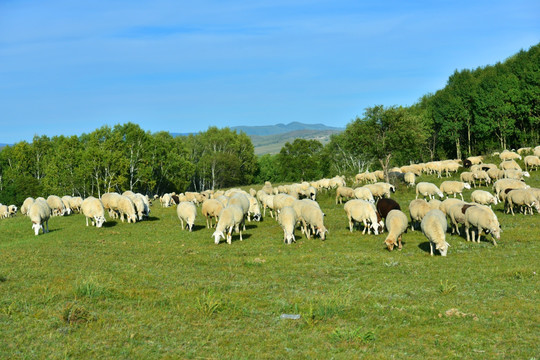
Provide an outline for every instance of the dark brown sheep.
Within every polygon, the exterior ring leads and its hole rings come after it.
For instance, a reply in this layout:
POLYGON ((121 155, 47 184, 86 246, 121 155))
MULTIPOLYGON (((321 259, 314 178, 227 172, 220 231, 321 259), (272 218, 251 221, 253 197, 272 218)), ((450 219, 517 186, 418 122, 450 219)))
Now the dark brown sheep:
POLYGON ((388 198, 383 198, 378 201, 376 205, 377 211, 381 218, 386 219, 387 214, 392 210, 397 209, 397 210, 401 210, 400 206, 395 200, 388 198))

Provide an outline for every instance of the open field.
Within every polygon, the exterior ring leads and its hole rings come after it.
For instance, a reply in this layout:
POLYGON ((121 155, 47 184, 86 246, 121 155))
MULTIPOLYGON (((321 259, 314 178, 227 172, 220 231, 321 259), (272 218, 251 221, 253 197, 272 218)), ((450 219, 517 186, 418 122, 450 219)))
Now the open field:
MULTIPOLYGON (((496 248, 490 241, 469 244, 460 236, 446 236, 450 246, 447 257, 430 257, 427 239, 418 231, 405 233, 403 251, 388 252, 382 244, 387 233, 376 236, 349 232, 343 205, 334 205, 334 192, 318 196, 330 231, 326 240, 300 238, 300 230, 296 231, 297 242, 289 246, 282 244, 283 233, 278 224, 268 216, 261 223, 248 223, 242 243, 235 234, 232 245, 215 245, 203 217, 198 216, 194 233, 181 231, 175 207, 163 209, 155 202, 150 220, 131 225, 111 220, 101 229, 86 226, 82 214, 50 219, 49 234, 34 236, 29 219, 21 216, 0 221, 0 359, 43 358, 118 358, 141 359, 168 358, 255 359, 274 358, 351 359, 412 358, 531 359, 540 357, 539 267, 540 241, 540 216, 504 215, 500 204, 495 207, 504 232, 496 248), (299 320, 279 319, 284 314, 302 314, 299 320)), ((401 187, 393 196, 408 214, 407 206, 415 191, 401 187)), ((527 182, 533 186, 540 187, 540 175, 536 171, 527 182)), ((439 183, 443 180, 425 176, 421 180, 439 183)), ((464 193, 466 201, 471 191, 464 193)))

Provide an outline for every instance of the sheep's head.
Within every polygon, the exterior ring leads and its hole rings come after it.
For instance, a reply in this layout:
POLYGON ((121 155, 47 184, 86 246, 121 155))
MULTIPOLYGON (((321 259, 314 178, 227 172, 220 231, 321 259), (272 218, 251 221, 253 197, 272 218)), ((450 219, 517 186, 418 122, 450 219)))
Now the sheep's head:
POLYGON ((530 174, 526 171, 525 171, 521 174, 525 177, 530 177, 530 174))
POLYGON ((212 235, 212 237, 214 237, 215 244, 219 244, 221 238, 225 239, 225 237, 222 231, 220 231, 216 230, 212 235))
POLYGON ((32 224, 32 229, 34 230, 36 237, 39 233, 39 229, 40 230, 43 228, 41 224, 35 223, 32 224))
POLYGON ((289 234, 287 234, 286 237, 287 244, 290 244, 295 241, 295 238, 293 233, 289 234))
POLYGON ((464 188, 467 189, 471 189, 471 188, 470 184, 466 183, 464 183, 464 188))
POLYGON ((445 197, 443 196, 445 195, 441 192, 438 192, 437 195, 441 198, 445 197))
POLYGON ((262 217, 260 213, 256 213, 253 217, 254 222, 255 221, 259 221, 257 222, 261 221, 262 217))
POLYGON ((325 240, 325 234, 328 233, 328 230, 323 226, 316 228, 316 234, 320 236, 322 240, 325 240))
POLYGON ((103 223, 107 221, 106 220, 104 216, 94 216, 95 224, 95 226, 99 228, 102 227, 103 223))
POLYGON ((448 247, 451 245, 447 242, 445 240, 443 245, 437 245, 436 249, 440 252, 441 256, 445 256, 447 255, 448 247))
POLYGON ((395 240, 388 237, 384 242, 387 247, 387 248, 389 251, 393 251, 393 249, 396 245, 396 241, 395 240))

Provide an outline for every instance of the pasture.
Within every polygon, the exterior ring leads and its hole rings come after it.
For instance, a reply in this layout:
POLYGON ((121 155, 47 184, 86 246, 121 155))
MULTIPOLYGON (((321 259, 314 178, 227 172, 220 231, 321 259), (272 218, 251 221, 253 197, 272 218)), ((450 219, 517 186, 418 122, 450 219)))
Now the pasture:
MULTIPOLYGON (((464 237, 446 234, 450 247, 447 257, 429 256, 429 244, 420 231, 408 231, 403 238, 403 251, 388 252, 383 243, 387 233, 374 236, 349 231, 343 205, 335 205, 332 191, 318 196, 329 232, 326 241, 301 237, 300 230, 295 231, 297 242, 289 246, 283 244, 283 231, 268 214, 261 223, 249 222, 242 242, 235 233, 232 245, 215 245, 199 211, 194 232, 181 231, 175 207, 163 208, 155 201, 148 221, 130 224, 109 220, 103 228, 86 227, 84 217, 78 214, 52 218, 49 223, 50 233, 34 237, 29 219, 19 214, 14 218, 0 220, 0 359, 45 358, 121 358, 253 359, 302 358, 322 359, 441 358, 478 359, 509 358, 530 359, 539 357, 539 299, 540 216, 503 215, 501 203, 494 208, 504 231, 496 247, 484 238, 481 244, 465 242, 464 237), (301 314, 300 320, 281 319, 280 314, 301 314)), ((414 190, 400 186, 392 196, 408 215, 407 204, 415 197, 414 190)), ((527 183, 540 188, 540 174, 534 171, 527 183)), ((439 184, 444 179, 424 175, 421 180, 439 184)), ((472 190, 464 191, 465 200, 469 200, 472 190)))

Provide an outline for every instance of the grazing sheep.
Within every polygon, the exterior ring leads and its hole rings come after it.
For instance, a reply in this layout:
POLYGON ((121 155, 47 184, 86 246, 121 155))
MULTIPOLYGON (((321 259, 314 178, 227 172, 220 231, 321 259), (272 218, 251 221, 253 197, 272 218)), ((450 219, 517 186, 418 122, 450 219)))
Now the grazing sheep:
POLYGON ((440 209, 440 207, 442 203, 440 200, 435 199, 431 199, 428 203, 431 208, 434 209, 440 209))
POLYGON ((418 199, 418 196, 421 195, 425 198, 428 197, 432 200, 436 194, 437 195, 441 198, 443 198, 443 194, 440 190, 435 184, 427 182, 421 182, 416 185, 416 199, 418 199))
POLYGON ((375 208, 373 204, 366 201, 357 199, 353 199, 348 201, 344 206, 344 209, 347 215, 349 222, 350 233, 353 231, 354 223, 358 223, 362 222, 364 226, 362 234, 365 234, 367 228, 368 236, 371 232, 371 228, 376 236, 379 232, 379 228, 383 228, 384 224, 378 216, 375 208))
POLYGON ((447 199, 449 195, 453 194, 454 199, 456 196, 456 194, 459 194, 463 201, 463 197, 462 193, 464 189, 471 189, 470 185, 467 183, 459 181, 443 181, 440 186, 440 190, 446 195, 447 199))
POLYGON ((39 233, 40 228, 44 234, 49 232, 48 225, 48 221, 50 217, 52 211, 47 202, 43 198, 38 198, 30 207, 28 211, 28 215, 32 223, 32 227, 37 237, 39 233), (45 227, 42 225, 45 224, 45 227))
POLYGON ((456 233, 460 236, 459 228, 459 224, 465 224, 465 213, 466 209, 475 205, 471 204, 465 204, 456 204, 452 206, 448 209, 447 215, 450 220, 451 226, 451 230, 452 234, 456 233))
POLYGON ((483 182, 486 187, 489 184, 491 184, 491 178, 485 170, 478 170, 473 172, 473 178, 475 179, 475 183, 476 185, 476 180, 478 180, 479 186, 482 185, 483 182))
POLYGON ((416 175, 412 172, 406 172, 404 175, 404 181, 407 185, 409 188, 409 186, 411 187, 415 185, 415 183, 416 175))
POLYGON ((77 197, 73 197, 70 199, 69 200, 69 205, 72 211, 74 212, 76 211, 80 213, 83 200, 82 197, 78 196, 77 197))
POLYGON ((8 216, 15 216, 17 212, 17 210, 18 210, 16 205, 9 205, 8 208, 8 216))
POLYGON ((305 233, 308 239, 310 238, 310 228, 314 230, 314 235, 319 235, 323 241, 325 239, 325 235, 328 231, 324 225, 324 215, 319 207, 312 205, 308 205, 303 207, 302 206, 301 215, 302 221, 305 233))
POLYGON ((137 215, 137 220, 142 221, 144 216, 147 212, 147 208, 142 196, 138 196, 134 193, 130 191, 126 191, 121 195, 127 197, 132 201, 137 215))
POLYGON ((296 224, 298 220, 296 212, 292 207, 288 206, 282 208, 280 213, 277 218, 278 223, 280 224, 284 232, 284 243, 290 244, 295 240, 294 231, 296 224))
POLYGON ((509 191, 506 197, 506 201, 508 202, 508 206, 512 214, 515 215, 513 207, 516 205, 522 209, 522 212, 526 215, 529 211, 532 216, 533 214, 533 208, 540 212, 540 205, 534 193, 528 189, 518 189, 509 191))
POLYGON ((413 199, 409 204, 409 211, 411 219, 411 230, 414 231, 416 223, 420 224, 423 218, 427 213, 433 209, 428 202, 422 199, 413 199))
POLYGON ((23 215, 27 215, 30 207, 34 202, 35 201, 34 198, 30 197, 29 197, 25 199, 21 207, 21 212, 23 215))
POLYGON ((120 199, 121 195, 117 193, 106 193, 101 195, 101 200, 105 210, 107 210, 110 218, 118 218, 119 214, 118 207, 118 202, 120 199))
POLYGON ((354 190, 354 197, 357 199, 364 200, 373 203, 375 203, 373 196, 373 195, 369 189, 365 187, 359 187, 355 189, 354 190))
POLYGON ((524 162, 527 172, 530 166, 532 172, 532 170, 537 170, 540 166, 540 157, 533 155, 529 155, 524 158, 524 162))
POLYGON ((62 216, 65 214, 66 210, 61 198, 55 195, 50 195, 46 200, 52 212, 52 216, 62 216))
POLYGON ((124 215, 125 215, 128 223, 133 222, 131 223, 136 223, 137 217, 135 207, 132 200, 129 197, 120 195, 119 196, 117 204, 117 209, 120 215, 120 218, 123 223, 124 221, 124 215))
POLYGON ((287 206, 291 206, 293 202, 297 199, 290 195, 286 194, 278 194, 274 196, 273 201, 274 205, 274 209, 279 212, 283 207, 287 206))
POLYGON ((251 222, 251 217, 253 214, 253 220, 256 221, 260 221, 262 217, 261 214, 259 203, 256 198, 250 195, 246 195, 249 201, 249 210, 247 216, 247 220, 251 222))
POLYGON ((177 207, 177 215, 181 223, 182 230, 184 230, 184 220, 186 223, 186 227, 188 227, 190 232, 191 232, 194 224, 197 213, 197 207, 191 202, 185 201, 179 203, 177 207))
POLYGON ((465 204, 465 202, 459 199, 455 198, 448 198, 443 201, 442 202, 439 208, 446 216, 450 207, 456 204, 465 204))
POLYGON ((530 175, 527 171, 515 170, 503 170, 504 172, 503 178, 513 179, 518 180, 524 180, 524 177, 530 177, 530 175))
POLYGON ((242 241, 242 229, 244 221, 244 213, 241 207, 234 205, 229 205, 222 210, 219 216, 219 220, 216 226, 216 229, 212 235, 214 239, 216 245, 220 243, 220 238, 226 239, 227 243, 230 244, 232 243, 232 231, 234 230, 240 233, 240 240, 242 241), (224 231, 227 235, 225 236, 224 231))
POLYGON ((201 211, 203 215, 206 219, 207 228, 213 227, 212 218, 214 218, 217 225, 219 215, 223 208, 224 208, 223 204, 219 201, 215 199, 206 199, 202 204, 201 211))
POLYGON ((499 158, 503 161, 519 159, 521 159, 521 156, 518 154, 512 151, 505 150, 499 154, 499 158))
POLYGON ((471 156, 466 159, 469 160, 472 166, 473 165, 482 164, 484 158, 482 157, 484 156, 471 156))
POLYGON ((373 197, 378 199, 381 198, 390 198, 390 192, 395 192, 395 187, 392 185, 387 183, 377 182, 379 183, 365 185, 364 187, 368 188, 372 193, 373 197))
POLYGON ((266 216, 266 209, 268 208, 270 212, 271 217, 274 218, 274 213, 273 215, 274 209, 274 196, 276 195, 266 195, 261 198, 261 202, 263 206, 263 216, 266 216))
POLYGON ((496 181, 493 186, 493 190, 498 198, 502 201, 501 193, 502 193, 507 189, 525 189, 529 187, 528 185, 521 181, 513 179, 501 179, 497 181, 496 181))
POLYGON ((502 170, 522 170, 519 164, 513 160, 507 160, 509 161, 504 161, 499 164, 499 168, 502 170))
MULTIPOLYGON (((497 218, 494 212, 488 207, 480 205, 477 206, 469 207, 465 213, 465 225, 467 237, 467 241, 471 241, 470 231, 471 233, 470 227, 476 227, 478 235, 477 242, 480 243, 481 234, 483 230, 488 230, 491 234, 494 246, 498 245, 495 241, 500 239, 500 234, 502 231, 497 218)), ((472 230, 472 242, 475 242, 475 232, 472 230)))
POLYGON ((338 204, 338 200, 340 204, 342 204, 342 200, 343 198, 350 199, 355 197, 355 193, 353 189, 349 187, 341 186, 339 186, 336 191, 336 194, 335 203, 338 204))
POLYGON ((476 187, 474 173, 472 172, 465 171, 460 174, 460 179, 463 183, 464 182, 471 184, 475 187, 476 187))
POLYGON ((496 205, 498 204, 498 201, 497 197, 487 191, 481 190, 476 190, 471 193, 471 202, 476 203, 483 205, 490 206, 491 208, 491 204, 496 205))
POLYGON ((447 222, 446 217, 442 211, 434 209, 430 211, 426 214, 422 220, 421 224, 421 228, 424 235, 428 238, 430 245, 430 255, 433 256, 433 245, 440 252, 441 256, 447 256, 448 247, 450 246, 447 241, 446 243, 445 236, 447 228, 447 222))
POLYGON ((524 148, 519 148, 517 151, 518 154, 521 155, 523 154, 521 153, 531 153, 533 151, 532 147, 522 147, 524 148))
POLYGON ((501 170, 497 168, 492 168, 487 170, 487 173, 492 180, 495 181, 496 181, 503 178, 504 174, 504 170, 501 170))
POLYGON ((8 207, 9 206, 0 204, 0 218, 7 218, 9 215, 8 207))
POLYGON ((86 226, 88 226, 88 220, 91 219, 92 226, 95 226, 99 228, 102 227, 103 223, 106 222, 105 215, 105 210, 101 201, 94 197, 90 196, 83 201, 81 206, 81 210, 86 220, 86 226))
POLYGON ((376 208, 378 213, 382 219, 386 219, 387 215, 390 211, 395 209, 397 210, 401 210, 400 206, 395 200, 391 199, 379 199, 376 205, 376 208))
POLYGON ((69 215, 72 213, 72 208, 71 210, 70 202, 72 198, 71 196, 66 195, 61 198, 62 202, 63 202, 66 213, 69 215))
POLYGON ((170 194, 167 193, 160 197, 160 202, 162 207, 170 207, 172 202, 172 198, 170 194))
POLYGON ((401 210, 394 209, 389 212, 386 219, 386 227, 388 231, 388 237, 384 240, 388 250, 392 251, 397 244, 399 250, 403 249, 402 248, 402 234, 406 231, 408 224, 408 220, 405 214, 401 210))

